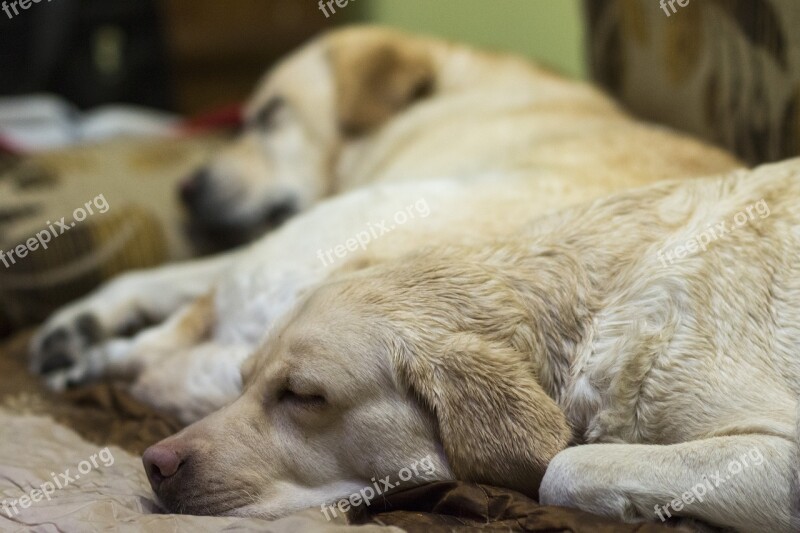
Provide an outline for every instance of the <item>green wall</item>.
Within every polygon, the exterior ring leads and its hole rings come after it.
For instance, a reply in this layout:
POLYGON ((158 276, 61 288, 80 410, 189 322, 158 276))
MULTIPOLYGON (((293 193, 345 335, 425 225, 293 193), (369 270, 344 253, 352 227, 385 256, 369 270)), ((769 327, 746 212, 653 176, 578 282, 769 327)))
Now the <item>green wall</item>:
POLYGON ((357 5, 358 13, 355 17, 361 20, 389 25, 417 32, 422 32, 494 49, 513 51, 524 54, 569 75, 585 77, 583 36, 584 31, 581 7, 581 0, 351 0, 348 10, 357 5))

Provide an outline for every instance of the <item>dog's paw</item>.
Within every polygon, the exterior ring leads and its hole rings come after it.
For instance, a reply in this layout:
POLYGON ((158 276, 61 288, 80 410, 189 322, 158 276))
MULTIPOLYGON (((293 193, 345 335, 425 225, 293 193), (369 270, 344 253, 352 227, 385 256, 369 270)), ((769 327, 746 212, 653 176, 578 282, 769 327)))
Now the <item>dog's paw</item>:
POLYGON ((631 523, 652 521, 652 517, 643 516, 629 496, 617 487, 621 486, 612 479, 613 473, 599 472, 595 463, 578 446, 564 450, 556 455, 550 463, 540 486, 539 497, 540 504, 575 508, 595 514, 631 523))
POLYGON ((103 375, 103 363, 107 358, 109 347, 121 348, 117 341, 125 340, 151 324, 137 309, 137 294, 134 289, 120 290, 120 284, 111 284, 105 289, 58 312, 42 326, 32 339, 29 349, 29 368, 32 373, 43 376, 50 389, 58 391, 82 384, 88 380, 103 375))
POLYGON ((89 311, 75 313, 67 311, 57 314, 38 331, 31 342, 29 365, 31 372, 47 377, 48 384, 53 383, 56 390, 63 390, 67 385, 68 376, 86 364, 84 360, 90 347, 100 342, 107 336, 98 317, 89 311))
POLYGON ((91 348, 87 348, 83 351, 74 353, 67 356, 67 352, 58 354, 54 356, 58 358, 55 363, 50 362, 45 358, 45 366, 40 373, 47 388, 55 392, 61 392, 84 385, 92 380, 92 376, 102 374, 101 369, 91 363, 91 358, 88 354, 95 350, 91 348), (95 371, 90 370, 95 367, 95 371))

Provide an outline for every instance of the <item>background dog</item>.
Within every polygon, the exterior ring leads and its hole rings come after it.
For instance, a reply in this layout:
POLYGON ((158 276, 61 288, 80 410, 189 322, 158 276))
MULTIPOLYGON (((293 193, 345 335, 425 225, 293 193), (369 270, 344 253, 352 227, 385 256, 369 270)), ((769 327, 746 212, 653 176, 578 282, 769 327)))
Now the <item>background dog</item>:
POLYGON ((727 154, 683 137, 634 122, 591 86, 566 80, 515 56, 488 53, 435 39, 412 36, 384 28, 359 27, 332 32, 313 41, 274 68, 255 91, 245 110, 246 126, 240 137, 183 185, 182 195, 197 224, 216 234, 234 235, 238 240, 259 237, 264 230, 323 199, 373 182, 416 181, 454 177, 465 179, 493 174, 500 176, 528 172, 535 167, 573 173, 593 169, 592 181, 605 189, 648 182, 654 179, 715 173, 734 164, 727 154))

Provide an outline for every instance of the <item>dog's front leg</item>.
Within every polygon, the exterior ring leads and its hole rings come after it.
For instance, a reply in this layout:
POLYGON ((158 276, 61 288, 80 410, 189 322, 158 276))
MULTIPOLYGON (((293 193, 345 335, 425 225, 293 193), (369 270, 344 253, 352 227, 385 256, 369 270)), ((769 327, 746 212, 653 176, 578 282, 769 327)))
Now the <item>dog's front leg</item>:
POLYGON ((241 251, 213 258, 123 275, 111 281, 87 297, 68 306, 54 314, 40 329, 32 341, 30 365, 32 371, 48 376, 48 383, 57 388, 63 388, 67 379, 81 379, 75 373, 86 367, 91 348, 119 338, 129 337, 138 330, 160 322, 188 303, 211 292, 216 281, 241 251))
POLYGON ((741 531, 789 532, 793 505, 792 480, 795 468, 796 444, 788 439, 769 436, 746 435, 714 438, 671 445, 593 444, 568 448, 555 457, 549 466, 540 489, 540 499, 543 504, 576 507, 588 511, 629 521, 664 521, 676 517, 692 517, 714 525, 734 528, 741 531))

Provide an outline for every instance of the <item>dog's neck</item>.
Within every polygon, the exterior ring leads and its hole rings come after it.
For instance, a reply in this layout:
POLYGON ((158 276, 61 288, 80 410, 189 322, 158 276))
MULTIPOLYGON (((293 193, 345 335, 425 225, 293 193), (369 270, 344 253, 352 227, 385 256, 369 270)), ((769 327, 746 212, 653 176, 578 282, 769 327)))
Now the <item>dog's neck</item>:
POLYGON ((599 407, 596 396, 603 391, 591 389, 584 373, 597 345, 597 323, 607 306, 614 305, 625 286, 623 270, 636 261, 647 260, 647 252, 659 235, 655 221, 639 219, 658 216, 645 210, 639 211, 631 205, 652 205, 656 198, 669 193, 670 187, 666 186, 646 198, 632 197, 624 201, 611 201, 569 211, 538 221, 534 237, 524 240, 525 254, 516 257, 501 268, 509 272, 524 272, 524 283, 515 285, 515 290, 529 311, 532 334, 521 338, 530 339, 527 349, 532 356, 538 379, 542 387, 565 411, 578 436, 584 431, 587 421, 599 407))

